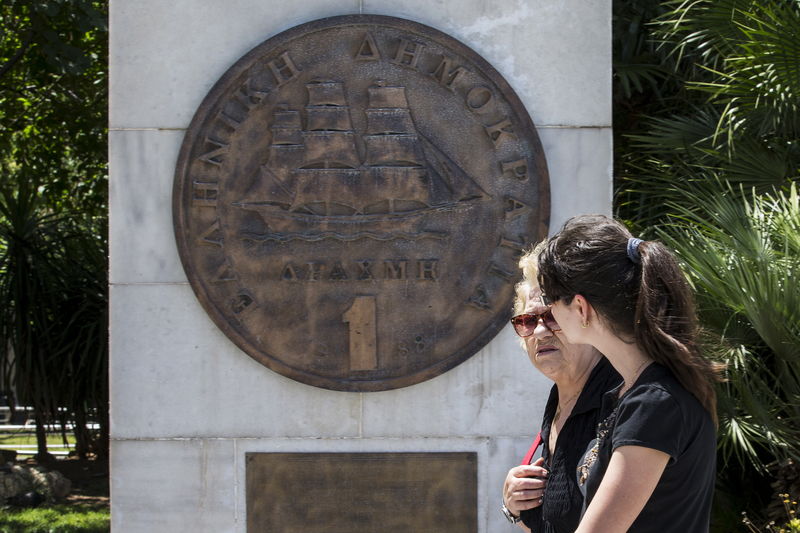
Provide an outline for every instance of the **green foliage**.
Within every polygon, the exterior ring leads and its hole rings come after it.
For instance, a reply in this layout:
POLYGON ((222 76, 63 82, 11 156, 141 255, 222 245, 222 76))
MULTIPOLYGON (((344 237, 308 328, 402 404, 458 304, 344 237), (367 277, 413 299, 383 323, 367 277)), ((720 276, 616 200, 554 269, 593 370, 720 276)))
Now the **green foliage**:
POLYGON ((649 36, 646 25, 653 18, 664 11, 660 4, 651 0, 632 0, 624 2, 616 2, 612 19, 613 35, 612 42, 615 61, 614 66, 615 90, 615 109, 624 108, 615 115, 620 118, 634 118, 627 111, 632 106, 643 105, 636 100, 636 96, 648 93, 658 100, 663 98, 662 84, 672 76, 672 66, 663 62, 649 36))
POLYGON ((800 457, 800 291, 796 290, 800 266, 800 215, 795 184, 800 177, 800 0, 615 0, 614 69, 615 111, 615 211, 644 238, 660 238, 677 251, 694 286, 708 354, 728 363, 727 380, 719 389, 719 475, 714 526, 716 531, 742 530, 741 510, 758 517, 768 505, 770 464, 781 459, 800 457))
POLYGON ((40 455, 46 452, 45 426, 55 422, 75 422, 78 453, 104 453, 107 446, 107 292, 106 288, 107 104, 107 2, 90 0, 8 0, 0 4, 0 128, 0 389, 15 388, 18 402, 34 406, 40 455), (103 428, 98 435, 85 430, 85 423, 93 417, 103 428))
POLYGON ((668 3, 676 8, 659 20, 660 34, 677 55, 702 58, 702 67, 710 73, 709 81, 692 81, 691 86, 710 95, 709 102, 722 107, 719 132, 731 138, 743 131, 755 136, 796 138, 800 132, 799 110, 800 82, 800 20, 797 1, 716 0, 700 2, 673 1, 668 3))
POLYGON ((106 204, 107 47, 106 2, 86 0, 7 0, 0 5, 0 20, 3 30, 0 34, 0 150, 3 166, 3 181, 8 183, 22 178, 34 179, 40 193, 52 208, 101 215, 106 204))
POLYGON ((110 513, 106 510, 102 511, 96 510, 89 506, 73 505, 58 505, 51 507, 21 510, 5 509, 0 513, 0 533, 104 533, 110 531, 110 513))
POLYGON ((766 524, 763 528, 759 527, 750 520, 746 513, 743 513, 742 523, 747 527, 747 531, 751 533, 800 533, 800 518, 798 518, 798 501, 791 499, 791 495, 787 493, 783 493, 778 495, 784 514, 779 521, 773 520, 766 524))
MULTIPOLYGON (((48 210, 34 190, 24 182, 12 188, 0 189, 0 299, 0 337, 6 340, 3 349, 10 352, 14 379, 19 401, 34 407, 38 425, 68 421, 80 422, 83 428, 90 413, 104 410, 107 400, 106 378, 107 364, 106 326, 107 322, 104 243, 80 220, 48 210), (68 408, 67 414, 58 408, 68 408)), ((103 444, 92 444, 90 434, 78 435, 78 449, 84 452, 103 444)))
POLYGON ((767 467, 759 451, 766 449, 772 458, 800 457, 800 348, 800 292, 796 288, 800 273, 800 204, 796 186, 792 184, 788 193, 754 195, 742 201, 743 193, 733 194, 733 187, 720 183, 705 190, 685 190, 686 203, 672 205, 674 226, 658 229, 658 235, 685 261, 686 271, 696 290, 702 322, 709 336, 706 345, 714 357, 728 364, 728 381, 722 388, 719 400, 721 449, 726 460, 735 454, 740 462, 748 461, 763 470, 767 467))
POLYGON ((627 95, 621 76, 627 75, 630 58, 615 58, 615 96, 626 103, 616 107, 627 118, 616 120, 616 201, 618 214, 644 232, 668 221, 670 210, 668 202, 685 203, 682 193, 687 184, 698 185, 719 180, 740 183, 759 192, 768 192, 800 177, 800 141, 798 117, 800 92, 800 2, 793 0, 746 1, 742 0, 672 0, 658 3, 660 10, 651 8, 647 13, 654 17, 649 24, 636 21, 639 32, 637 39, 649 42, 650 61, 669 68, 669 74, 657 92, 640 82, 641 91, 627 95))

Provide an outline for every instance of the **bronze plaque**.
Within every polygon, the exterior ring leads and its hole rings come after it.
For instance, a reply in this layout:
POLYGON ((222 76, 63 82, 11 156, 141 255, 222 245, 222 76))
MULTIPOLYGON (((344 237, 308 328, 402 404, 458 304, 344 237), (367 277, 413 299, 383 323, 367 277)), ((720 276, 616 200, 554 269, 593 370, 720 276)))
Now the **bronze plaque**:
POLYGON ((533 123, 513 90, 485 60, 457 40, 427 26, 396 18, 366 15, 323 19, 298 26, 265 41, 231 67, 202 102, 186 134, 177 165, 174 190, 174 223, 180 256, 192 288, 213 320, 239 347, 266 366, 290 378, 319 387, 350 391, 376 391, 406 386, 434 377, 467 359, 494 337, 509 317, 520 248, 547 235, 549 192, 546 164, 533 123))
POLYGON ((246 455, 246 507, 248 533, 278 532, 283 533, 370 533, 381 531, 401 533, 464 533, 477 532, 477 458, 474 452, 450 453, 250 453, 246 455))

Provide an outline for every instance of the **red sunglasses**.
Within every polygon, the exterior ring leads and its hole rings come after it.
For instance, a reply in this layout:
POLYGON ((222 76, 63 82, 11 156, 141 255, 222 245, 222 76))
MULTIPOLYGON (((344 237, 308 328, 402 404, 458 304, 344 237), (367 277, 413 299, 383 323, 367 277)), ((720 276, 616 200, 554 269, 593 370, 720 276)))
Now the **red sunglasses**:
POLYGON ((514 327, 516 333, 521 337, 527 337, 533 334, 540 320, 543 322, 544 326, 553 332, 562 331, 549 308, 548 310, 542 313, 525 313, 517 315, 511 318, 511 322, 514 327))

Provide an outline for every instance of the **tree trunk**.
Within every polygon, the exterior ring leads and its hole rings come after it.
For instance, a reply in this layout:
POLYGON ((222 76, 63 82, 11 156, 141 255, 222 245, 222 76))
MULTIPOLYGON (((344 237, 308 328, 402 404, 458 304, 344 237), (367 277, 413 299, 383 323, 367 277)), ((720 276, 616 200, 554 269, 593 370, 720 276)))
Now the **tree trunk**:
POLYGON ((79 407, 74 410, 74 422, 73 433, 75 437, 75 452, 80 459, 86 459, 89 447, 89 437, 86 424, 87 420, 84 409, 79 407))
POLYGON ((46 464, 52 462, 55 458, 48 452, 47 445, 47 438, 45 422, 40 410, 34 406, 34 417, 36 428, 37 452, 36 457, 38 464, 46 464))

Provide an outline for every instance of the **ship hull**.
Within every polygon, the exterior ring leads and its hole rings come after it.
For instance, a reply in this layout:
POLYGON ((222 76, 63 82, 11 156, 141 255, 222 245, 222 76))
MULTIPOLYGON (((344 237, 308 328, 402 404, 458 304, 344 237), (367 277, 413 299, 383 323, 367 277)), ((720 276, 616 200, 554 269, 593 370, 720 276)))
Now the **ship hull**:
POLYGON ((438 224, 457 214, 473 209, 474 205, 466 201, 404 212, 345 216, 322 216, 285 210, 272 204, 260 203, 234 204, 243 209, 258 213, 268 228, 266 232, 258 234, 248 234, 243 237, 253 241, 272 241, 285 242, 294 240, 317 241, 327 238, 348 241, 363 239, 386 240, 396 240, 445 239, 447 234, 441 231, 425 229, 430 226, 437 227, 447 227, 446 223, 438 224))

